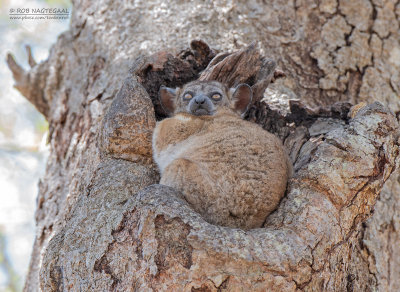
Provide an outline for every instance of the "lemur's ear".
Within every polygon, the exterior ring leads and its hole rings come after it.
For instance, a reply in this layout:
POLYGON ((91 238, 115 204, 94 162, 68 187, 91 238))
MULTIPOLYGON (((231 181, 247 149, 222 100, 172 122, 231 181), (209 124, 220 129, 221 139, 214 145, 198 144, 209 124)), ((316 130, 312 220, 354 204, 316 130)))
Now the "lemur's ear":
POLYGON ((176 96, 176 89, 170 88, 163 86, 161 86, 159 90, 159 95, 161 104, 163 108, 167 114, 171 114, 174 112, 175 108, 174 104, 174 100, 176 96))
POLYGON ((231 88, 232 96, 232 100, 234 104, 234 109, 240 113, 242 115, 246 112, 252 100, 252 94, 253 96, 252 90, 250 86, 246 84, 239 84, 236 88, 232 89, 231 88))

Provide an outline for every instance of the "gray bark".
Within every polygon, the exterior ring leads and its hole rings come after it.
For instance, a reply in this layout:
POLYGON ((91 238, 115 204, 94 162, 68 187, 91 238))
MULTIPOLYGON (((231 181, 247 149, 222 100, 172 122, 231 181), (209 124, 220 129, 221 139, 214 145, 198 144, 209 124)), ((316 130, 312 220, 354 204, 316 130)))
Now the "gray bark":
POLYGON ((49 139, 51 151, 45 176, 41 181, 36 215, 37 233, 25 291, 81 290, 85 291, 184 290, 200 291, 273 289, 277 291, 305 290, 340 291, 395 291, 400 289, 400 249, 400 191, 397 172, 384 184, 398 163, 398 124, 394 114, 400 110, 400 31, 400 4, 395 1, 267 1, 245 1, 175 2, 169 5, 156 1, 115 4, 107 1, 75 1, 70 30, 59 37, 47 61, 33 66, 29 72, 23 71, 10 57, 8 62, 16 80, 17 87, 46 117, 50 125, 49 139), (158 185, 158 175, 151 158, 151 134, 156 118, 152 101, 139 80, 128 72, 137 57, 169 48, 183 49, 192 38, 202 38, 213 48, 223 51, 240 48, 257 40, 264 55, 277 61, 286 78, 278 80, 267 89, 268 105, 260 113, 269 112, 276 116, 277 125, 256 112, 248 117, 284 139, 295 163, 295 175, 290 183, 287 195, 262 229, 244 231, 210 225, 175 196, 175 190, 158 185), (338 101, 354 103, 379 101, 383 104, 359 105, 348 112, 331 105, 338 101), (307 110, 301 103, 321 109, 307 110))

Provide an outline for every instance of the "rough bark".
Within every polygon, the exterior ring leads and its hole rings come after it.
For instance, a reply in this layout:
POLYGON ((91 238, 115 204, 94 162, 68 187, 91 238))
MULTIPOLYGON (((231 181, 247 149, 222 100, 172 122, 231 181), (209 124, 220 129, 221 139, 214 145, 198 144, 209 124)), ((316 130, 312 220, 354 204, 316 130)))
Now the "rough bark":
MULTIPOLYGON (((102 0, 92 4, 87 1, 75 2, 70 30, 59 37, 47 61, 33 66, 29 72, 22 72, 9 61, 20 90, 47 118, 50 124, 49 140, 51 151, 46 174, 41 182, 36 216, 37 234, 25 291, 36 291, 39 286, 38 270, 42 271, 40 280, 43 290, 139 290, 145 287, 155 290, 179 289, 198 291, 229 290, 239 287, 255 290, 273 286, 275 290, 355 290, 397 291, 400 287, 399 236, 399 185, 396 174, 384 187, 377 202, 382 185, 394 168, 397 149, 397 121, 383 106, 376 104, 352 109, 348 118, 349 103, 380 101, 396 113, 400 109, 399 94, 400 74, 399 26, 400 6, 397 1, 310 1, 228 2, 222 1, 163 4, 159 1, 112 4, 102 0), (291 181, 287 195, 276 212, 268 219, 264 228, 247 232, 210 225, 174 196, 174 190, 156 185, 158 176, 151 159, 149 144, 151 131, 156 119, 151 99, 143 88, 143 79, 128 74, 129 67, 139 68, 134 60, 140 55, 148 56, 167 47, 183 48, 191 36, 203 38, 215 51, 196 45, 180 60, 187 65, 185 79, 195 77, 218 52, 241 47, 257 39, 264 56, 275 60, 287 77, 279 80, 267 89, 268 104, 259 103, 247 118, 259 123, 285 140, 295 162, 296 177, 291 181), (309 110, 301 104, 326 108, 321 110, 309 110), (374 215, 365 222, 374 207, 374 215)), ((160 78, 167 85, 186 81, 180 71, 176 79, 160 78)), ((171 51, 171 57, 180 55, 171 51)))
MULTIPOLYGON (((399 154, 397 145, 398 123, 395 117, 379 103, 351 110, 347 123, 341 119, 317 118, 308 129, 304 126, 297 129, 308 132, 309 139, 292 139, 300 150, 291 153, 294 158, 296 172, 287 195, 274 214, 268 218, 265 227, 246 231, 209 224, 183 201, 175 190, 161 185, 155 185, 142 189, 151 182, 155 175, 145 154, 150 152, 151 142, 147 143, 148 152, 134 144, 134 154, 119 159, 133 148, 103 147, 103 158, 88 189, 88 193, 81 196, 64 228, 53 237, 45 252, 41 269, 41 288, 46 291, 55 291, 59 289, 94 291, 194 291, 241 290, 262 291, 274 289, 278 291, 312 290, 321 287, 329 291, 346 289, 350 275, 356 275, 363 266, 351 267, 353 246, 357 241, 356 234, 374 206, 382 185, 393 171, 399 154), (350 265, 346 270, 338 265, 350 265), (136 159, 139 154, 145 159, 136 159)), ((131 144, 113 137, 121 137, 120 130, 138 125, 134 119, 124 120, 115 118, 130 109, 142 119, 132 106, 151 109, 150 98, 133 77, 127 79, 105 116, 101 140, 117 146, 131 144), (142 99, 147 100, 147 105, 143 106, 142 99)), ((369 288, 369 282, 356 282, 352 284, 358 292, 369 288)), ((149 131, 142 130, 133 132, 132 141, 143 141, 138 135, 149 131)), ((153 128, 153 123, 140 123, 141 127, 153 128)))

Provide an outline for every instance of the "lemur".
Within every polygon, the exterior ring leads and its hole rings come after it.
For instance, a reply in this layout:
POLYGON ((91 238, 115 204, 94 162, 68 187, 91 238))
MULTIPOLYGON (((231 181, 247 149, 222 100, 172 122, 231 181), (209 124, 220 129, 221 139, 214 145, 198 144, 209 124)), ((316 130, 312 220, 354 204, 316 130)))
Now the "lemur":
POLYGON ((181 192, 184 198, 194 210, 201 214, 205 220, 212 224, 247 229, 261 227, 266 218, 277 206, 284 194, 291 170, 291 163, 280 140, 274 135, 266 131, 256 124, 241 119, 252 100, 252 89, 246 84, 241 84, 232 89, 216 81, 195 81, 176 89, 161 87, 159 93, 161 104, 171 116, 157 123, 153 136, 153 157, 159 168, 161 175, 160 184, 170 186, 181 192))

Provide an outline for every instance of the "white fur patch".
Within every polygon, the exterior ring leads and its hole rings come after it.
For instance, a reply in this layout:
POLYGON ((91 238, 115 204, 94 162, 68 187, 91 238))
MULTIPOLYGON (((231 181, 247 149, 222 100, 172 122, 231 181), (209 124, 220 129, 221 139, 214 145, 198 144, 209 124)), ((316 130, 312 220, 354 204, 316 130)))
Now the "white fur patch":
MULTIPOLYGON (((185 155, 183 154, 194 144, 191 142, 191 138, 187 139, 176 144, 170 144, 164 149, 160 151, 157 148, 154 142, 156 140, 160 130, 160 127, 156 127, 153 133, 153 141, 152 145, 153 151, 153 156, 154 160, 157 164, 161 173, 162 174, 167 166, 176 159, 181 158, 185 155)), ((177 114, 174 118, 183 121, 190 121, 193 119, 190 117, 185 115, 181 115, 177 114)))
POLYGON ((185 144, 179 143, 175 145, 168 145, 168 147, 158 153, 158 155, 155 155, 154 159, 158 165, 160 169, 161 174, 163 173, 165 169, 170 163, 176 159, 181 157, 182 153, 186 150, 185 144))
POLYGON ((155 160, 159 167, 161 174, 163 173, 165 169, 172 161, 178 157, 181 152, 181 149, 175 145, 169 145, 167 148, 161 151, 156 155, 155 160))
POLYGON ((192 118, 186 115, 179 115, 179 114, 175 116, 176 119, 182 121, 191 121, 192 119, 192 118))
POLYGON ((166 148, 158 153, 158 154, 154 155, 154 159, 157 164, 159 167, 161 174, 163 173, 166 167, 176 159, 184 157, 183 153, 187 151, 186 150, 190 148, 188 141, 181 141, 183 142, 174 145, 170 145, 166 148))

